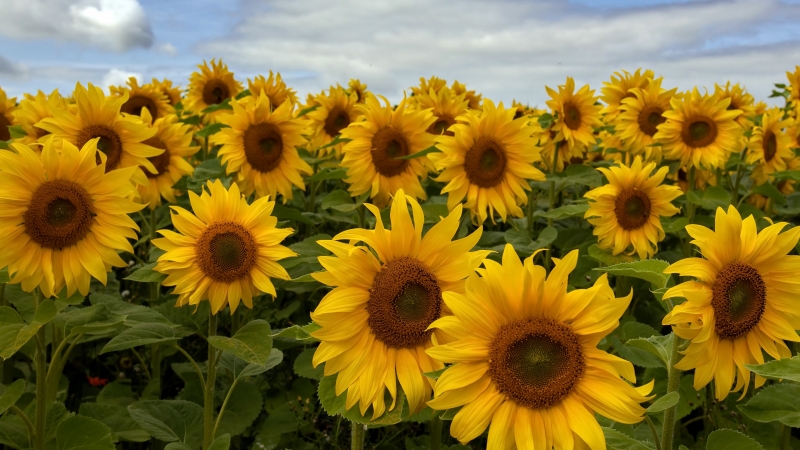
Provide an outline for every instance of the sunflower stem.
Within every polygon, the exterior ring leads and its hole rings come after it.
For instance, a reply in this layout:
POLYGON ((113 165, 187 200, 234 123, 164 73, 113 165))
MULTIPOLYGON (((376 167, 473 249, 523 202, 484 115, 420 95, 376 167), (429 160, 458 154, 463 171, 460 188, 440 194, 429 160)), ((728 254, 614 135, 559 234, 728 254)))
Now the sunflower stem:
POLYGON ((443 425, 442 421, 436 413, 430 423, 430 450, 440 450, 442 445, 442 431, 443 425))
POLYGON ((355 422, 351 422, 351 450, 362 450, 364 446, 365 433, 365 429, 364 425, 355 422))
MULTIPOLYGON (((667 389, 667 394, 677 391, 679 387, 680 383, 681 374, 680 370, 675 367, 679 357, 679 348, 681 344, 681 340, 673 331, 673 338, 670 352, 667 389)), ((673 446, 674 433, 675 429, 675 417, 677 405, 675 405, 665 410, 662 435, 662 450, 672 450, 673 446)), ((674 308, 671 300, 667 300, 670 311, 674 308)))
POLYGON ((662 449, 659 437, 656 429, 654 424, 648 415, 645 414, 645 419, 648 424, 654 439, 655 447, 656 445, 656 450, 662 450, 662 449))
MULTIPOLYGON (((214 413, 215 369, 217 354, 216 348, 209 343, 208 346, 208 368, 205 385, 204 398, 204 443, 203 448, 207 450, 213 442, 214 438, 214 413)), ((209 328, 208 337, 216 336, 217 322, 216 317, 211 311, 209 314, 209 328)))
MULTIPOLYGON (((36 383, 36 399, 34 448, 38 450, 45 450, 46 420, 47 386, 46 337, 46 329, 43 325, 37 332, 35 338, 37 342, 35 357, 36 383)), ((40 293, 37 287, 33 292, 34 310, 38 309, 40 301, 40 293)))
POLYGON ((780 450, 790 450, 791 434, 791 427, 790 427, 782 423, 782 428, 781 445, 780 450))

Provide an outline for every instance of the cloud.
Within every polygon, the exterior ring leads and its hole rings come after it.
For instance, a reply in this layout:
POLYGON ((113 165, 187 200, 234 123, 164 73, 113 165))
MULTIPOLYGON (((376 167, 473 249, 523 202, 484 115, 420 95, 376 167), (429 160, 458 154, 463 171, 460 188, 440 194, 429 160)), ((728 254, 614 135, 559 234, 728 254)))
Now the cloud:
POLYGON ((142 74, 138 73, 129 72, 117 69, 111 69, 102 77, 101 87, 107 90, 108 86, 116 86, 125 85, 130 77, 133 77, 140 81, 142 80, 142 74))
POLYGON ((15 63, 0 55, 0 74, 6 77, 15 78, 21 78, 25 77, 28 73, 28 69, 27 65, 15 63))
POLYGON ((279 70, 301 91, 316 92, 335 82, 344 83, 351 77, 359 77, 375 91, 397 100, 403 89, 432 74, 458 80, 494 99, 509 101, 514 98, 542 106, 546 100, 545 85, 563 84, 568 75, 599 89, 612 72, 622 69, 651 68, 665 77, 664 85, 686 89, 696 85, 712 87, 714 82, 737 81, 745 83, 754 96, 766 98, 773 82, 781 82, 791 62, 800 60, 800 29, 790 25, 800 20, 800 7, 773 0, 719 0, 601 11, 563 1, 501 1, 469 0, 457 3, 414 0, 336 2, 313 0, 305 2, 273 2, 265 9, 254 3, 245 4, 241 23, 226 37, 197 46, 203 55, 223 57, 232 67, 249 72, 279 70), (783 30, 779 36, 771 28, 783 30))
POLYGON ((20 40, 52 39, 58 41, 69 41, 118 52, 122 52, 137 47, 150 48, 154 39, 150 23, 141 5, 135 0, 0 0, 0 34, 20 40))
POLYGON ((178 52, 176 47, 174 46, 170 43, 162 43, 164 44, 160 44, 155 48, 160 52, 166 54, 170 56, 176 56, 178 52))

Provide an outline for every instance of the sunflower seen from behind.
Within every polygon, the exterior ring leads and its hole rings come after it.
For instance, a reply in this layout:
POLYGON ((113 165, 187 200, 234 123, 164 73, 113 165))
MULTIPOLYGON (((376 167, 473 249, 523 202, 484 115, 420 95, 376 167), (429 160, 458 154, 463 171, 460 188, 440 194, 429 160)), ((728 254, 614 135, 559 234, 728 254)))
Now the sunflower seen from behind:
POLYGON ((11 139, 11 135, 8 127, 14 125, 14 112, 16 108, 16 97, 8 98, 6 92, 0 87, 0 140, 7 141, 11 139))
POLYGON ((212 143, 221 146, 218 154, 228 174, 236 174, 236 181, 245 196, 255 192, 258 197, 270 196, 275 199, 280 194, 284 201, 292 199, 292 187, 296 186, 301 190, 305 189, 303 175, 310 175, 314 170, 298 156, 297 147, 302 145, 307 141, 303 135, 308 126, 308 121, 303 118, 295 118, 293 104, 287 99, 281 104, 273 107, 268 96, 263 92, 257 97, 231 101, 232 113, 220 117, 219 122, 229 126, 212 136, 212 143))
POLYGON ((607 177, 608 183, 584 194, 590 200, 589 207, 584 216, 594 227, 593 234, 599 238, 598 246, 603 249, 611 249, 614 256, 624 252, 631 246, 641 259, 651 258, 657 249, 657 243, 664 239, 665 235, 660 221, 660 217, 670 217, 680 211, 670 202, 682 194, 679 187, 661 184, 670 169, 665 166, 652 173, 656 166, 654 162, 644 164, 638 155, 630 166, 620 163, 619 167, 601 168, 596 169, 607 177))
POLYGON ((339 158, 344 145, 343 141, 331 146, 333 140, 340 135, 342 131, 358 118, 359 114, 355 107, 358 102, 356 92, 349 93, 340 86, 332 86, 326 95, 324 91, 313 98, 313 106, 309 98, 308 107, 317 106, 313 111, 309 111, 306 115, 312 122, 312 136, 311 143, 312 149, 317 151, 321 155, 334 154, 339 158))
MULTIPOLYGON (((185 109, 190 110, 197 115, 207 108, 218 105, 233 98, 242 91, 242 84, 235 79, 233 74, 221 60, 212 59, 210 65, 206 62, 197 66, 200 70, 192 73, 189 79, 188 92, 184 102, 185 109)), ((217 110, 205 116, 208 121, 215 122, 219 115, 227 113, 227 110, 217 110)))
POLYGON ((386 206, 394 193, 401 189, 408 195, 424 200, 426 196, 419 179, 425 179, 432 164, 425 157, 406 159, 397 159, 410 156, 434 145, 434 136, 427 131, 435 119, 429 110, 410 110, 406 98, 394 110, 388 100, 383 97, 379 98, 373 95, 368 97, 365 104, 357 106, 363 115, 363 119, 352 123, 340 133, 342 138, 351 140, 343 146, 341 167, 348 169, 346 181, 350 193, 353 197, 367 194, 379 208, 386 206))
POLYGON ((451 364, 437 379, 434 390, 435 398, 427 404, 437 410, 460 408, 450 425, 450 434, 464 444, 478 437, 488 428, 488 449, 501 450, 521 448, 569 450, 575 448, 606 449, 603 430, 595 418, 595 412, 618 423, 631 424, 641 421, 646 410, 639 404, 648 400, 654 382, 637 388, 628 383, 635 382, 634 368, 630 362, 596 348, 601 339, 616 328, 632 297, 616 298, 604 273, 591 288, 567 292, 568 278, 578 262, 578 250, 572 251, 561 260, 554 258, 556 265, 547 277, 544 268, 533 264, 533 256, 521 261, 511 245, 506 245, 501 263, 486 259, 483 267, 467 279, 465 293, 443 293, 443 302, 454 314, 431 323, 431 328, 452 337, 452 341, 438 344, 427 350, 427 354, 443 363, 451 364))
MULTIPOLYGON (((53 109, 68 110, 67 102, 56 89, 48 95, 41 91, 35 95, 26 95, 13 113, 16 123, 22 127, 27 135, 14 141, 25 144, 35 144, 41 137, 46 136, 49 132, 35 125, 43 119, 53 117, 53 109)), ((33 146, 36 151, 40 150, 41 146, 33 146)))
POLYGON ((258 98, 263 93, 268 99, 273 109, 278 107, 288 100, 293 106, 297 101, 297 96, 295 91, 287 86, 279 73, 274 73, 270 69, 268 79, 261 75, 256 76, 253 80, 248 80, 248 88, 253 98, 258 98))
POLYGON ((152 119, 157 119, 162 118, 174 112, 174 108, 170 105, 168 96, 158 86, 150 84, 140 85, 135 77, 130 77, 127 82, 127 86, 114 87, 110 87, 111 95, 120 96, 127 92, 127 99, 120 108, 120 112, 137 116, 142 116, 142 109, 147 109, 152 119))
POLYGON ((524 211, 519 207, 527 202, 526 190, 531 190, 527 180, 544 180, 544 174, 532 165, 540 159, 540 149, 532 135, 534 127, 529 125, 527 116, 514 119, 516 108, 506 109, 501 102, 497 107, 491 100, 485 99, 482 111, 468 111, 457 118, 458 122, 449 128, 455 134, 437 136, 436 143, 441 152, 427 155, 441 172, 436 181, 447 183, 441 192, 448 195, 448 209, 452 209, 466 198, 464 207, 470 210, 473 220, 483 223, 487 218, 493 220, 496 212, 504 222, 508 216, 521 217, 524 211))
POLYGON ((615 120, 625 99, 633 97, 632 89, 646 89, 655 77, 653 70, 645 70, 643 73, 640 67, 632 74, 627 71, 616 72, 610 76, 610 81, 603 83, 603 88, 601 88, 601 97, 606 106, 600 112, 605 115, 605 120, 610 123, 615 120))
POLYGON ((773 108, 764 113, 761 120, 761 125, 753 128, 747 151, 746 162, 756 166, 750 175, 757 184, 766 183, 772 173, 786 170, 788 160, 793 158, 794 154, 791 149, 792 137, 788 134, 786 129, 790 126, 792 120, 783 118, 784 110, 777 108, 773 108))
MULTIPOLYGON (((763 351, 775 359, 789 358, 793 354, 784 341, 799 342, 800 338, 795 331, 800 323, 799 285, 794 281, 800 271, 800 256, 789 255, 800 239, 800 226, 781 233, 788 224, 783 222, 770 225, 759 232, 753 215, 743 219, 735 207, 729 206, 728 211, 717 208, 714 230, 698 225, 687 225, 686 230, 703 257, 684 258, 668 267, 665 272, 695 278, 671 288, 664 294, 664 299, 683 297, 687 301, 676 306, 663 320, 663 325, 672 325, 676 335, 690 341, 682 359, 674 366, 681 370, 694 370, 694 388, 700 390, 713 379, 716 399, 722 400, 732 391, 743 390, 742 397, 747 393, 751 374, 745 364, 764 364, 763 351)), ((766 379, 755 375, 755 388, 762 386, 766 379)))
POLYGON ((446 332, 430 330, 428 326, 436 320, 450 315, 450 310, 442 300, 443 295, 463 293, 465 279, 477 268, 488 253, 484 251, 471 251, 481 237, 481 228, 462 239, 453 240, 459 227, 461 210, 459 205, 423 236, 424 215, 421 206, 400 189, 395 195, 390 211, 391 229, 385 228, 379 208, 370 204, 364 204, 375 216, 375 230, 353 229, 341 233, 332 240, 316 242, 332 252, 334 256, 320 256, 319 261, 325 271, 311 274, 315 279, 331 288, 311 315, 313 321, 322 327, 311 335, 321 341, 314 354, 312 362, 315 367, 323 363, 325 376, 336 376, 335 395, 346 393, 346 406, 348 410, 357 404, 363 416, 372 408, 372 420, 403 404, 396 404, 398 383, 405 394, 412 413, 420 411, 430 397, 435 382, 422 374, 444 367, 424 352, 437 342, 448 342, 450 338, 446 332), (387 407, 383 397, 388 390, 393 402, 387 407))
POLYGON ((220 180, 208 181, 200 196, 190 190, 189 197, 193 212, 177 206, 172 206, 172 223, 177 231, 159 230, 160 237, 151 242, 166 253, 158 258, 155 270, 168 276, 161 284, 175 287, 173 293, 179 296, 175 306, 196 305, 205 300, 209 301, 212 314, 218 313, 228 305, 232 314, 241 303, 252 310, 253 298, 263 293, 277 297, 271 278, 290 279, 288 272, 276 261, 297 255, 280 243, 294 231, 289 228, 277 228, 277 218, 272 215, 274 204, 267 196, 248 204, 235 182, 227 190, 220 180))
POLYGON ((597 99, 594 94, 594 90, 590 89, 589 85, 585 85, 575 92, 575 84, 572 78, 568 77, 565 85, 558 85, 558 92, 546 86, 546 90, 551 99, 546 102, 556 117, 552 130, 556 132, 555 142, 564 140, 571 148, 577 144, 587 147, 595 143, 595 138, 593 134, 593 128, 603 126, 599 112, 601 107, 596 105, 597 99))
POLYGON ((138 225, 127 215, 141 210, 145 206, 129 200, 136 192, 129 180, 136 168, 130 167, 106 171, 105 163, 96 161, 98 139, 89 140, 80 150, 68 142, 55 143, 52 139, 46 142, 40 155, 26 145, 11 144, 12 151, 0 151, 0 248, 0 267, 7 268, 12 283, 21 283, 22 289, 29 292, 38 287, 47 298, 56 295, 65 287, 68 297, 77 291, 88 296, 91 279, 95 278, 105 285, 112 267, 124 267, 128 264, 119 257, 118 252, 134 253, 129 240, 137 240, 138 225))
POLYGON ((614 121, 615 133, 623 143, 626 150, 635 155, 643 155, 645 160, 653 160, 660 163, 661 157, 661 149, 654 143, 653 136, 657 133, 659 125, 665 122, 664 112, 671 108, 670 101, 676 95, 677 87, 667 91, 661 87, 662 77, 654 80, 650 80, 646 88, 634 88, 629 91, 630 96, 623 99, 619 109, 619 113, 614 121))

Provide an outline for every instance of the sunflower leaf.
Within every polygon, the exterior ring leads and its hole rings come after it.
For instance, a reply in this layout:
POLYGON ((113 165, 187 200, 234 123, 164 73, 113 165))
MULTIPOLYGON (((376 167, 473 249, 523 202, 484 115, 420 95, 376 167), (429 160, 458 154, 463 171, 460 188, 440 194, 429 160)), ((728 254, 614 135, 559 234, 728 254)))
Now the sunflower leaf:
POLYGON ((337 145, 341 143, 346 143, 351 141, 352 140, 346 138, 342 138, 341 135, 337 135, 331 142, 320 147, 319 146, 319 150, 332 147, 337 145))
POLYGON ((10 135, 13 139, 18 139, 23 138, 27 136, 27 134, 23 128, 19 125, 12 125, 14 126, 9 126, 8 128, 10 135))
MULTIPOLYGON (((221 102, 221 103, 209 106, 201 111, 202 114, 207 114, 215 112, 221 110, 231 110, 234 108, 230 104, 230 98, 228 98, 221 102)), ((195 134, 201 137, 207 137, 201 134, 200 136, 200 131, 195 134)), ((217 125, 216 123, 209 125, 217 125)), ((210 134, 214 134, 216 131, 215 132, 210 134)))
POLYGON ((363 203, 363 199, 358 199, 354 202, 350 194, 343 190, 337 189, 325 196, 320 206, 324 209, 334 209, 343 212, 350 212, 355 210, 363 203))
POLYGON ((680 401, 680 394, 676 391, 668 393, 659 398, 652 404, 648 407, 646 411, 648 414, 652 414, 659 413, 665 410, 670 408, 675 405, 680 401))
MULTIPOLYGON (((206 138, 217 133, 225 128, 231 128, 227 125, 222 123, 213 123, 203 128, 195 133, 195 136, 201 138, 206 138)), ((219 109, 225 109, 223 108, 216 108, 219 109)))
POLYGON ((597 261, 603 264, 609 265, 609 266, 627 262, 633 262, 634 258, 625 254, 613 255, 609 249, 600 249, 597 244, 593 244, 588 249, 588 257, 597 261))
POLYGON ((55 303, 48 299, 43 301, 36 310, 30 323, 26 325, 13 308, 7 307, 2 307, 2 319, 0 319, 0 358, 7 359, 13 355, 35 335, 40 328, 54 319, 58 313, 55 303))
POLYGON ((0 284, 9 283, 10 279, 9 275, 8 270, 9 269, 5 268, 1 270, 0 271, 0 284))
POLYGON ((181 340, 181 336, 177 334, 175 328, 172 326, 161 323, 142 323, 127 329, 116 335, 106 344, 100 352, 100 354, 127 349, 144 345, 181 340))
POLYGON ((427 156, 428 154, 433 153, 442 152, 435 145, 430 147, 429 147, 420 151, 409 155, 392 158, 398 160, 405 160, 418 158, 427 156))
POLYGON ((279 203, 275 203, 273 211, 273 215, 277 218, 281 220, 292 220, 303 223, 309 225, 314 225, 314 222, 300 211, 291 207, 279 203))
POLYGON ((541 115, 540 115, 537 120, 541 128, 546 130, 550 128, 553 123, 554 119, 553 115, 549 113, 545 113, 541 115))
POLYGON ((182 442, 193 448, 199 448, 203 438, 203 408, 199 405, 190 401, 178 400, 145 400, 131 404, 127 408, 134 421, 155 438, 167 442, 182 442))
POLYGON ((130 275, 123 279, 127 280, 140 282, 145 283, 151 283, 156 282, 160 283, 166 279, 167 275, 156 271, 154 269, 157 263, 153 263, 143 266, 135 271, 130 275))
POLYGON ((2 414, 17 402, 24 392, 25 388, 25 381, 22 379, 18 379, 7 387, 0 398, 0 414, 2 414))
POLYGON ((114 450, 116 447, 112 441, 111 429, 103 423, 94 419, 80 415, 76 415, 68 418, 60 423, 56 431, 56 450, 114 450))
POLYGON ((687 201, 700 206, 705 209, 715 210, 719 207, 725 208, 731 204, 731 196, 729 192, 721 187, 717 186, 711 186, 703 191, 698 191, 694 190, 690 191, 686 194, 687 201), (698 192, 702 192, 702 196, 701 198, 698 192))
POLYGON ((671 276, 662 272, 669 266, 669 262, 655 259, 648 259, 630 262, 626 262, 593 269, 599 271, 618 276, 628 276, 644 280, 650 282, 656 289, 665 287, 671 276))
POLYGON ((775 203, 779 205, 786 205, 787 202, 785 196, 780 192, 776 186, 770 183, 766 183, 756 186, 751 189, 751 194, 759 194, 769 198, 775 203))
POLYGON ((309 113, 314 111, 319 108, 320 105, 315 105, 307 108, 303 109, 298 113, 297 118, 302 117, 309 113))
POLYGON ((324 374, 324 364, 320 364, 315 368, 312 363, 313 356, 317 347, 305 349, 294 361, 293 368, 294 373, 299 376, 315 380, 321 380, 324 374))
POLYGON ((626 435, 619 431, 607 427, 603 427, 603 432, 605 436, 607 448, 609 450, 654 450, 655 448, 652 444, 640 441, 626 435))
POLYGON ((439 370, 428 372, 423 373, 424 376, 431 379, 436 380, 447 370, 447 367, 446 367, 439 370))
POLYGON ((534 214, 535 217, 542 217, 557 220, 574 217, 578 217, 582 218, 589 207, 589 203, 584 203, 580 204, 575 204, 565 205, 545 212, 537 211, 534 214))
POLYGON ((738 409, 748 417, 758 422, 764 423, 777 421, 787 426, 795 428, 800 427, 800 392, 800 385, 784 383, 768 386, 758 392, 744 405, 738 405, 738 409))
POLYGON ((272 335, 269 323, 260 319, 249 322, 237 331, 233 337, 215 336, 210 336, 208 339, 209 344, 219 349, 232 354, 252 364, 265 365, 269 358, 272 347, 272 335))
POLYGON ((339 414, 353 422, 363 424, 370 426, 379 426, 392 425, 398 423, 402 420, 402 414, 405 404, 405 395, 398 385, 396 401, 394 409, 388 410, 392 403, 391 394, 385 393, 386 410, 382 416, 372 420, 372 406, 367 410, 365 414, 361 416, 358 403, 350 409, 346 410, 346 392, 336 396, 336 383, 337 375, 332 376, 326 376, 321 379, 318 386, 318 397, 326 413, 331 416, 339 414))
POLYGON ((329 169, 321 170, 315 174, 305 179, 307 183, 326 180, 335 179, 342 179, 346 178, 347 174, 347 169, 343 168, 339 168, 335 169, 329 169))
POLYGON ((765 378, 781 380, 779 379, 800 382, 800 355, 795 357, 775 360, 759 365, 752 365, 746 364, 745 367, 751 371, 765 378))
POLYGON ((669 367, 670 351, 672 343, 673 335, 671 334, 667 336, 654 336, 647 338, 628 339, 624 345, 643 350, 659 358, 663 362, 665 367, 669 367))
POLYGON ((708 437, 706 446, 706 450, 763 450, 763 447, 756 441, 750 437, 740 432, 730 429, 720 429, 711 433, 708 437))

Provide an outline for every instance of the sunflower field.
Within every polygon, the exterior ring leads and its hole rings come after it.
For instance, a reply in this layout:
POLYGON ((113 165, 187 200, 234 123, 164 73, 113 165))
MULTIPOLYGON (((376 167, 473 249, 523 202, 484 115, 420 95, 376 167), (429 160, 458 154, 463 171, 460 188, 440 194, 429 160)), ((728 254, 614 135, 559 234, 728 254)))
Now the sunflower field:
POLYGON ((102 88, 78 83, 73 92, 40 92, 15 100, 0 90, 0 442, 5 448, 47 450, 403 449, 407 450, 512 449, 722 450, 800 449, 800 226, 800 108, 800 65, 774 89, 770 106, 731 82, 682 92, 649 70, 615 72, 598 90, 567 81, 546 91, 550 98, 541 109, 518 103, 496 103, 456 81, 422 77, 395 105, 356 79, 302 99, 275 73, 240 82, 221 60, 201 64, 183 89, 169 80, 102 88))

